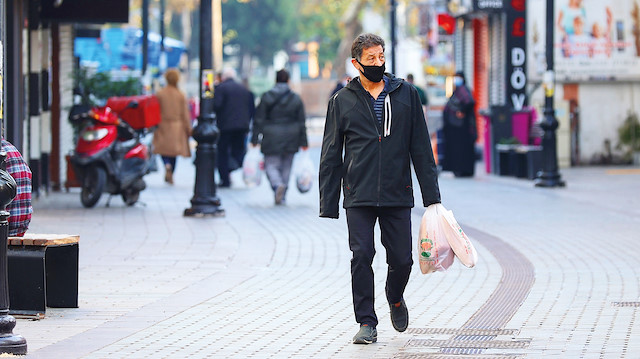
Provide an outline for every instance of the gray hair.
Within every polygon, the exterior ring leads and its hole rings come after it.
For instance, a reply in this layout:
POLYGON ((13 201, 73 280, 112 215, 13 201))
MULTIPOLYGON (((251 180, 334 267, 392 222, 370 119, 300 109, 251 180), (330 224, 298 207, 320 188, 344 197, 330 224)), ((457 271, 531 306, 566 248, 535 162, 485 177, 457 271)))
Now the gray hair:
POLYGON ((228 68, 223 69, 221 76, 221 80, 224 81, 228 80, 226 79, 231 79, 235 80, 237 77, 237 73, 235 69, 230 67, 226 67, 228 68))
POLYGON ((380 45, 384 52, 385 46, 384 40, 380 36, 370 33, 361 34, 353 41, 351 49, 351 57, 359 61, 360 61, 362 54, 363 50, 369 48, 380 45))

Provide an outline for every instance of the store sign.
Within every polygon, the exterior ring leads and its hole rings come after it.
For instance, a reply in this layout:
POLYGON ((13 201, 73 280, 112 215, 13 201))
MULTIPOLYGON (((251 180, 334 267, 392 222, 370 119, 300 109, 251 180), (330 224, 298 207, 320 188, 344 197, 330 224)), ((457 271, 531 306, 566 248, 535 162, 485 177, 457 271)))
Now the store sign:
POLYGON ((504 0, 474 0, 473 7, 475 11, 502 11, 504 8, 504 3, 503 5, 504 0))
POLYGON ((560 27, 554 32, 555 62, 556 77, 561 80, 584 81, 640 80, 640 10, 638 1, 599 0, 601 1, 579 2, 578 6, 567 0, 556 0, 554 10, 555 18, 554 23, 560 27))
POLYGON ((505 5, 507 24, 507 34, 506 41, 507 53, 506 72, 508 77, 506 94, 507 96, 507 102, 516 111, 520 111, 527 105, 526 86, 527 82, 526 69, 526 0, 505 0, 505 5))
MULTIPOLYGON (((593 0, 577 2, 566 0, 554 0, 554 65, 556 82, 631 81, 640 81, 640 18, 639 1, 593 0)), ((527 34, 529 50, 529 80, 541 81, 546 65, 545 41, 546 37, 546 0, 527 0, 529 19, 527 23, 528 30, 527 34)))
POLYGON ((44 0, 40 4, 40 15, 42 19, 50 22, 67 23, 103 23, 112 22, 127 23, 129 20, 129 0, 66 0, 62 1, 44 0))

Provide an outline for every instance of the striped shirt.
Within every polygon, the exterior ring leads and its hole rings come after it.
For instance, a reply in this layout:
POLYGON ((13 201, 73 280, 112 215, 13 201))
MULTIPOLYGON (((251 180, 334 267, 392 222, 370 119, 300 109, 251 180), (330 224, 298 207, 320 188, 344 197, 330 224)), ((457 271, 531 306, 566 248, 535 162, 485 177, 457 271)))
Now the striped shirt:
POLYGON ((383 114, 384 102, 386 97, 390 89, 389 86, 389 80, 387 76, 383 76, 384 84, 384 88, 382 92, 378 96, 375 100, 372 95, 367 91, 369 98, 372 103, 374 110, 374 112, 377 118, 379 127, 382 127, 383 114))
POLYGON ((7 156, 5 161, 6 165, 6 171, 15 179, 17 186, 17 194, 11 203, 7 206, 6 211, 10 212, 9 223, 9 236, 23 236, 27 230, 30 222, 33 210, 31 202, 32 182, 32 174, 30 169, 24 160, 17 148, 7 141, 2 138, 2 150, 6 152, 7 156))

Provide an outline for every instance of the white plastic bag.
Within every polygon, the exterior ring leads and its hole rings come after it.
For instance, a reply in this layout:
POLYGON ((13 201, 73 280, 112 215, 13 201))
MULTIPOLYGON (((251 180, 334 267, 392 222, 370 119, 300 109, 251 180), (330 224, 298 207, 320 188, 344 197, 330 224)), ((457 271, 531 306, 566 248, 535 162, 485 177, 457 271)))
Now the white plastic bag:
POLYGON ((455 258, 454 253, 447 240, 444 230, 443 222, 438 211, 438 203, 427 207, 423 215, 419 232, 418 244, 417 248, 421 273, 426 274, 436 271, 444 271, 451 266, 455 258))
POLYGON ((296 181, 297 187, 300 193, 304 193, 308 192, 311 188, 313 183, 313 179, 315 175, 314 165, 307 150, 304 150, 300 153, 296 167, 296 181))
POLYGON ((478 258, 477 251, 454 217, 452 211, 448 210, 439 203, 438 212, 443 220, 442 222, 448 243, 457 257, 464 266, 471 268, 477 263, 478 258))
POLYGON ((248 151, 244 158, 243 163, 243 179, 245 183, 248 187, 252 187, 259 186, 261 182, 262 175, 264 171, 264 158, 258 146, 254 147, 249 147, 248 151))

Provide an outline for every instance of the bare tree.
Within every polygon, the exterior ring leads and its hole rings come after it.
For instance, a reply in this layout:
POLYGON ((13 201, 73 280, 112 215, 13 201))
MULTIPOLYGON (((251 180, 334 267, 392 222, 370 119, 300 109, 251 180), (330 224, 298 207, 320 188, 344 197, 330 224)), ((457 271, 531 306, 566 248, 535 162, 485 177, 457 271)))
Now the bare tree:
POLYGON ((358 0, 350 3, 350 4, 340 21, 342 27, 344 25, 345 32, 344 36, 339 46, 337 55, 334 63, 334 67, 338 76, 342 76, 342 74, 346 73, 346 60, 351 57, 351 45, 354 38, 362 32, 362 24, 359 18, 362 11, 367 4, 367 0, 358 0))

